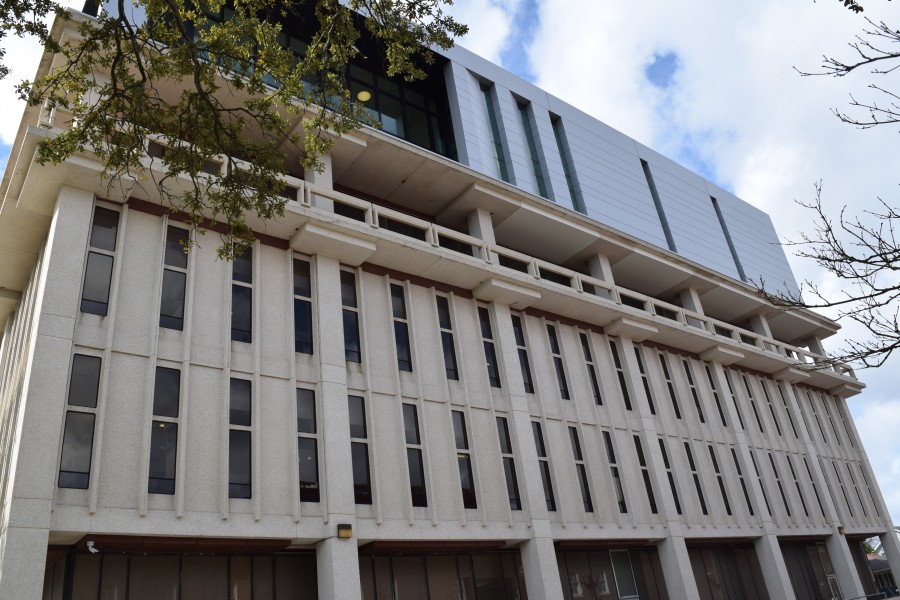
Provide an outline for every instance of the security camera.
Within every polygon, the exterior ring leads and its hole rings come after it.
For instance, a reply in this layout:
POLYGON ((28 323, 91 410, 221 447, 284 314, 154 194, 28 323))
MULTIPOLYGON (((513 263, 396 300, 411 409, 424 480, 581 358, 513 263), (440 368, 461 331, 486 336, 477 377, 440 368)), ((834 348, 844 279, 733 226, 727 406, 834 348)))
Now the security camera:
POLYGON ((86 545, 87 549, 90 553, 95 554, 100 552, 94 545, 94 541, 87 541, 86 545))

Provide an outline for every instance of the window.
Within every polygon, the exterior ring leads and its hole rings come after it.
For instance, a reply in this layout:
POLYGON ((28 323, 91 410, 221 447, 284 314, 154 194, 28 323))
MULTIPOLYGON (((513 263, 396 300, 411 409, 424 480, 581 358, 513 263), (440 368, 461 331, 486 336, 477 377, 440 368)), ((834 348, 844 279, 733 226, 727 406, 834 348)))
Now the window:
POLYGON ((710 386, 723 427, 727 427, 727 423, 724 411, 721 402, 714 376, 712 372, 712 367, 706 363, 705 369, 710 386))
POLYGON ((74 354, 72 362, 67 404, 71 407, 80 407, 80 410, 67 410, 65 418, 58 484, 62 488, 87 489, 89 485, 95 418, 95 411, 98 401, 101 366, 101 357, 74 354))
POLYGON ((805 516, 809 518, 809 513, 802 491, 797 475, 790 457, 791 456, 786 454, 785 457, 800 500, 805 516))
POLYGON ((808 477, 808 479, 813 490, 820 510, 820 514, 824 517, 824 510, 819 493, 817 486, 813 478, 807 459, 803 456, 803 461, 808 477))
POLYGON ((562 166, 573 208, 577 211, 583 214, 588 214, 577 181, 577 176, 575 171, 571 154, 567 143, 562 120, 557 116, 551 114, 551 122, 562 166))
POLYGON ((657 514, 658 510, 652 486, 648 467, 639 436, 634 435, 633 439, 645 488, 647 494, 649 506, 652 514, 657 514))
POLYGON ((676 393, 666 357, 665 353, 660 353, 659 358, 667 388, 675 415, 677 419, 681 419, 681 413, 676 393))
POLYGON ((519 493, 512 447, 507 420, 505 417, 496 417, 501 456, 505 477, 508 498, 511 510, 521 510, 522 508, 519 493))
POLYGON ((526 393, 534 393, 534 386, 530 366, 525 338, 523 325, 520 316, 516 315, 512 315, 511 319, 523 381, 526 393))
POLYGON ((703 492, 698 472, 691 449, 689 442, 685 441, 684 446, 687 458, 697 493, 703 515, 708 515, 708 511, 703 492))
POLYGON ((231 340, 240 342, 252 343, 252 312, 253 249, 248 246, 240 256, 235 256, 232 266, 232 301, 231 340))
POLYGON ((627 410, 632 410, 632 407, 628 389, 626 376, 623 365, 620 359, 617 340, 610 338, 609 343, 620 388, 624 404, 627 410))
POLYGON ((776 386, 778 390, 793 433, 796 439, 800 439, 790 410, 785 392, 784 385, 779 382, 776 386))
POLYGON ((549 342, 558 382, 561 398, 565 400, 569 400, 570 396, 563 359, 560 346, 557 335, 556 329, 553 325, 547 324, 547 329, 549 342))
POLYGON ((746 375, 741 375, 748 396, 749 402, 759 428, 760 433, 765 433, 765 432, 753 395, 750 383, 746 375))
POLYGON ((106 317, 108 310, 109 296, 113 266, 117 240, 119 213, 112 210, 100 207, 95 207, 90 234, 89 247, 85 268, 83 287, 80 308, 81 312, 94 314, 106 317))
POLYGON ((851 503, 847 495, 845 487, 842 479, 839 472, 836 462, 832 459, 831 462, 832 466, 844 499, 849 513, 851 517, 854 515, 851 503))
POLYGON ((539 195, 545 198, 549 198, 542 167, 540 152, 540 146, 535 134, 535 125, 532 124, 533 116, 531 112, 529 103, 516 103, 520 116, 527 144, 532 165, 532 172, 534 176, 534 182, 539 195))
POLYGON ((412 505, 416 507, 424 507, 428 506, 423 458, 422 445, 417 414, 417 406, 403 402, 402 406, 404 425, 407 457, 412 505))
POLYGON ((187 269, 188 265, 189 231, 180 227, 168 226, 167 231, 164 254, 164 264, 160 310, 160 327, 177 330, 183 330, 187 269))
POLYGON ((857 463, 857 466, 860 472, 863 481, 867 489, 869 497, 875 510, 877 516, 880 517, 881 516, 877 501, 875 500, 874 495, 865 471, 865 468, 862 463, 857 463))
POLYGON ((604 430, 602 433, 611 475, 616 496, 617 504, 619 512, 624 514, 627 513, 627 506, 619 471, 617 464, 615 451, 610 433, 604 430))
POLYGON ((643 387, 651 414, 655 415, 656 413, 654 401, 647 374, 644 365, 642 353, 640 346, 635 345, 634 348, 636 360, 643 387))
POLYGON ((403 286, 396 284, 390 284, 390 292, 395 343, 398 367, 399 371, 411 372, 413 371, 407 314, 405 296, 403 286))
POLYGON ((690 364, 687 359, 683 359, 682 361, 685 373, 700 422, 705 424, 705 420, 700 401, 697 389, 695 385, 693 376, 690 364))
POLYGON ((312 389, 298 388, 296 392, 297 425, 300 498, 301 502, 320 502, 320 495, 318 460, 318 449, 316 407, 315 393, 312 389))
POLYGON ((164 367, 156 367, 153 403, 153 420, 151 426, 151 441, 148 484, 148 493, 174 495, 175 484, 179 409, 180 401, 180 370, 164 367))
POLYGON ((312 291, 311 266, 308 261, 294 258, 293 263, 293 295, 295 353, 313 354, 313 344, 312 291))
POLYGON ((754 468, 754 471, 757 477, 760 488, 762 492, 768 515, 772 516, 771 506, 768 497, 758 466, 755 456, 752 449, 749 450, 752 464, 754 468))
POLYGON ((829 421, 836 440, 839 446, 842 445, 840 436, 836 427, 829 405, 830 398, 826 395, 822 394, 822 403, 829 421))
POLYGON ((354 272, 341 270, 340 274, 344 341, 345 349, 345 361, 350 362, 361 363, 361 350, 359 320, 359 311, 357 295, 356 278, 354 272))
POLYGON ((718 461, 716 457, 715 449, 713 445, 709 443, 708 448, 710 457, 715 473, 725 509, 728 516, 732 515, 731 505, 728 497, 722 474, 719 468, 718 461))
POLYGON ((840 397, 836 396, 833 397, 835 404, 835 409, 842 423, 843 428, 851 447, 855 449, 854 439, 848 426, 844 413, 844 404, 840 397))
POLYGON ((596 371, 596 367, 592 355, 588 334, 581 332, 579 336, 593 394, 596 404, 601 405, 603 404, 598 377, 596 371))
POLYGON ((779 436, 782 436, 782 432, 780 424, 775 411, 774 406, 771 399, 766 382, 767 381, 761 378, 760 383, 764 393, 764 396, 767 402, 769 410, 776 428, 776 431, 779 436))
POLYGON ((583 502, 583 508, 586 513, 590 513, 594 511, 586 469, 577 429, 573 426, 569 426, 568 429, 573 452, 578 480, 583 502))
POLYGON ((806 392, 810 407, 822 439, 825 444, 828 444, 827 436, 824 432, 821 421, 815 406, 815 397, 813 393, 808 389, 806 392))
POLYGON ((752 517, 755 514, 742 471, 735 449, 732 447, 730 450, 741 487, 749 513, 752 517))
POLYGON ((511 182, 508 171, 505 153, 502 142, 498 117, 497 113, 498 111, 495 105, 493 86, 486 84, 482 84, 481 89, 485 104, 488 127, 491 133, 494 160, 497 170, 498 177, 504 181, 511 182))
POLYGON ((349 420, 354 491, 355 504, 372 504, 372 488, 370 472, 365 402, 363 397, 350 394, 348 398, 349 406, 349 420))
POLYGON ((541 476, 547 509, 550 512, 556 511, 556 506, 550 469, 549 461, 542 432, 541 424, 536 421, 532 421, 532 429, 538 457, 538 463, 541 476))
POLYGON ((788 502, 775 461, 773 454, 769 451, 768 455, 773 472, 787 516, 790 517, 791 515, 790 507, 788 502))
POLYGON ((483 347, 485 356, 487 373, 489 381, 491 387, 500 388, 501 384, 496 353, 493 340, 490 315, 487 308, 478 306, 478 313, 483 343, 483 347))
POLYGON ((251 381, 232 377, 230 381, 229 426, 229 498, 251 498, 252 492, 251 447, 251 381))
POLYGON ((739 407, 730 374, 729 370, 725 368, 724 372, 726 383, 732 400, 733 406, 738 417, 739 423, 742 430, 746 429, 745 426, 742 414, 739 407))
POLYGON ((459 380, 458 366, 455 351, 453 332, 449 303, 449 299, 444 296, 436 296, 436 302, 441 339, 445 368, 446 378, 452 380, 459 380))
POLYGON ((463 504, 466 509, 477 509, 477 504, 472 465, 464 413, 454 409, 451 413, 454 433, 463 504))
POLYGON ((867 511, 854 476, 849 462, 844 462, 845 466, 847 470, 850 481, 854 488, 857 497, 860 504, 860 507, 863 513, 864 517, 867 517, 867 511))
POLYGON ((682 515, 682 509, 680 504, 679 497, 673 474, 672 468, 671 467, 663 438, 659 438, 658 441, 667 475, 667 479, 668 479, 677 514, 682 515))

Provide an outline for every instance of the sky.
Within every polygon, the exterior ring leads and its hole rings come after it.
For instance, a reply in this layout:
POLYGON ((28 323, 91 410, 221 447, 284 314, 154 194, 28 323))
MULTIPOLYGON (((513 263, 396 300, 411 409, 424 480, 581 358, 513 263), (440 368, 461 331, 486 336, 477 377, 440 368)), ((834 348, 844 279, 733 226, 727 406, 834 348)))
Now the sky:
MULTIPOLYGON (((848 45, 867 23, 835 1, 722 0, 645 0, 626 2, 607 0, 457 0, 451 12, 470 26, 470 32, 460 43, 628 135, 679 162, 770 214, 782 240, 795 240, 811 226, 811 213, 794 202, 814 199, 814 182, 823 181, 823 205, 834 216, 845 206, 851 215, 878 208, 878 198, 900 206, 900 152, 896 152, 898 129, 886 127, 862 131, 841 123, 831 112, 831 108, 846 108, 851 92, 861 99, 870 97, 866 85, 886 79, 862 72, 841 79, 800 76, 796 70, 815 71, 824 55, 852 58, 848 45)), ((900 524, 900 389, 892 375, 900 369, 900 356, 878 369, 858 372, 868 389, 848 402, 894 522, 900 524)), ((12 89, 16 81, 33 75, 40 54, 33 41, 9 40, 6 60, 15 71, 0 86, 0 150, 0 165, 4 165, 23 110, 12 89)), ((788 252, 797 279, 815 282, 830 293, 840 293, 840 285, 811 263, 794 257, 788 252)), ((865 0, 865 16, 899 25, 900 8, 895 1, 865 0)), ((846 325, 840 336, 859 336, 863 333, 846 325)), ((826 341, 826 349, 840 348, 840 339, 826 341)))

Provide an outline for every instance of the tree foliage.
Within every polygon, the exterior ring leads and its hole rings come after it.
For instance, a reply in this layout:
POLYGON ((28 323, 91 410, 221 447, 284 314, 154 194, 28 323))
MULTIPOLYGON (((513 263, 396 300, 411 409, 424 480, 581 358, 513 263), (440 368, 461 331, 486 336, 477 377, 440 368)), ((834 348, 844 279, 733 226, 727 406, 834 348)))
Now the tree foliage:
POLYGON ((430 47, 447 48, 468 29, 443 12, 453 0, 228 0, 116 0, 109 13, 69 21, 78 35, 58 42, 50 37, 42 17, 57 8, 51 0, 4 0, 3 34, 36 35, 49 52, 57 53, 63 66, 34 81, 20 84, 21 97, 71 119, 70 127, 39 145, 39 161, 56 163, 82 152, 90 152, 103 163, 106 177, 135 177, 141 185, 154 185, 172 209, 186 212, 196 227, 211 218, 226 222, 229 233, 219 253, 227 258, 253 239, 244 215, 254 214, 266 220, 281 214, 286 203, 279 175, 295 165, 285 165, 285 155, 299 155, 300 168, 322 169, 321 154, 328 152, 335 138, 371 121, 361 103, 351 96, 345 76, 348 64, 359 52, 358 41, 363 31, 380 47, 386 75, 412 81, 425 76, 424 66, 434 61, 430 47), (149 135, 167 149, 161 157, 164 175, 155 177, 141 166, 149 135), (290 22, 302 24, 309 36, 299 55, 287 45, 283 25, 290 22), (226 163, 220 171, 210 173, 211 162, 226 163))

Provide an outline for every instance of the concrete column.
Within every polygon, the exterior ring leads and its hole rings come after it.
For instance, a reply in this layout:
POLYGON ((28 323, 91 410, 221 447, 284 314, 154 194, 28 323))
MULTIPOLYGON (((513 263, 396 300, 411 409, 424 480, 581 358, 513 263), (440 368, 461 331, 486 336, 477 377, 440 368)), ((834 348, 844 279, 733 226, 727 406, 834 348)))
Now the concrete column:
MULTIPOLYGON (((333 189, 333 171, 332 160, 330 154, 323 154, 318 158, 322 164, 322 171, 318 171, 314 169, 306 169, 304 173, 304 180, 309 184, 329 190, 333 189)), ((333 201, 329 199, 313 194, 311 198, 311 202, 312 206, 329 211, 333 211, 333 201)))
MULTIPOLYGON (((468 233, 472 236, 483 240, 489 245, 496 245, 496 240, 490 212, 483 208, 478 208, 468 214, 467 219, 468 233)), ((490 251, 490 262, 497 262, 498 258, 496 253, 490 251)))
MULTIPOLYGON (((361 599, 361 590, 359 574, 358 549, 355 539, 340 539, 333 536, 318 543, 316 547, 318 592, 320 598, 350 599, 348 600, 361 599)), ((336 524, 334 534, 336 536, 336 524)))
POLYGON ((768 593, 771 598, 779 598, 790 599, 795 597, 789 574, 783 556, 777 537, 771 534, 766 534, 755 540, 754 545, 768 593))
POLYGON ((826 356, 826 353, 818 337, 812 336, 801 343, 807 346, 811 352, 822 356, 826 356))
POLYGON ((884 555, 888 562, 895 581, 900 581, 900 542, 898 542, 897 533, 891 526, 886 532, 879 535, 884 555))
POLYGON ((673 535, 658 544, 657 548, 669 597, 687 600, 699 600, 700 596, 693 574, 689 556, 684 537, 679 535, 673 535))
POLYGON ((555 550, 548 526, 546 533, 535 531, 535 537, 527 541, 520 546, 525 581, 528 597, 532 600, 562 600, 563 594, 555 550))
POLYGON ((44 570, 46 561, 49 529, 10 525, 0 536, 0 567, 4 576, 0 578, 0 597, 19 600, 41 600, 43 591, 44 570))
POLYGON ((758 314, 750 317, 749 322, 752 330, 759 335, 762 335, 766 337, 772 338, 772 334, 767 319, 764 315, 758 314))
POLYGON ((596 254, 591 256, 588 260, 588 266, 590 275, 595 278, 604 281, 614 286, 614 278, 608 258, 604 255, 600 254, 596 254))
POLYGON ((844 598, 854 598, 866 596, 860 579, 846 539, 843 534, 835 533, 826 538, 825 543, 834 571, 836 575, 844 598))
POLYGON ((700 315, 705 315, 700 298, 699 294, 695 288, 687 288, 679 292, 679 299, 683 308, 694 312, 700 315))

